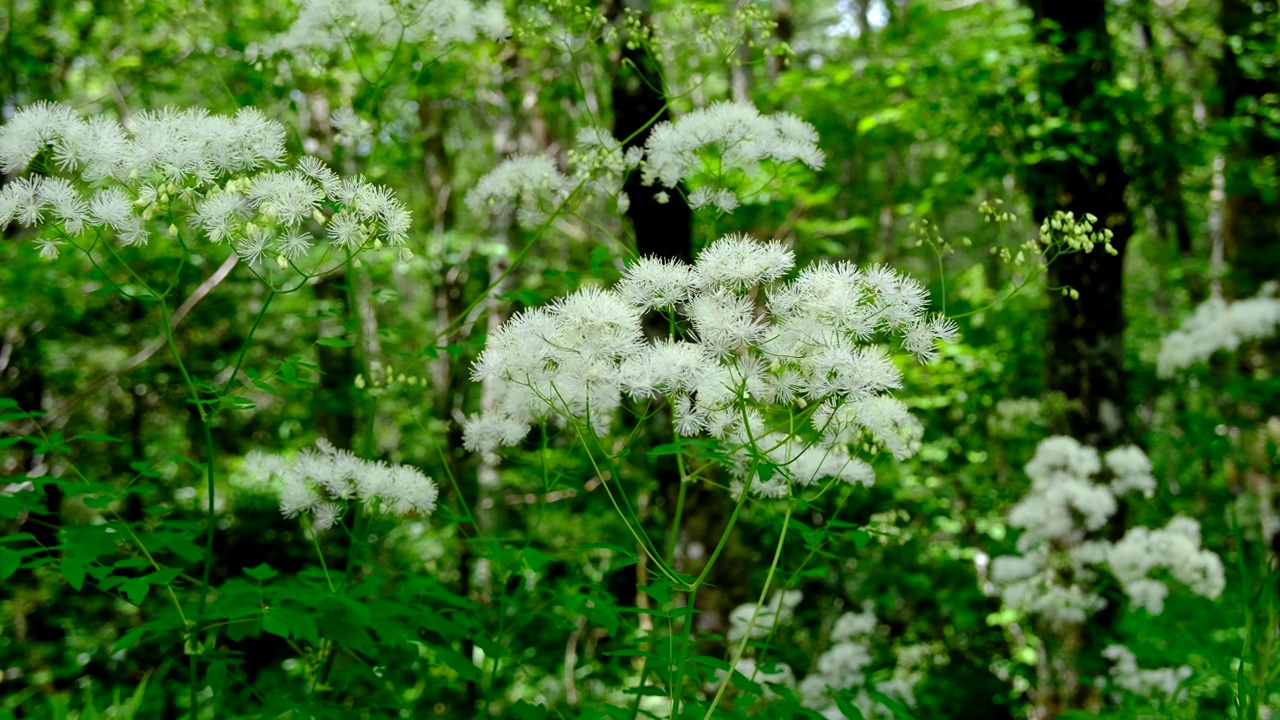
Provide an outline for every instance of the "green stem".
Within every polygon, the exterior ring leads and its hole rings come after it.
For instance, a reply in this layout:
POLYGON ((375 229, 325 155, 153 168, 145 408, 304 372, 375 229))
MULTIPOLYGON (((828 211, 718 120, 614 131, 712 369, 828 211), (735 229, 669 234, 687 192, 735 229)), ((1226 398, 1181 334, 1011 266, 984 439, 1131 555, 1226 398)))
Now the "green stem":
POLYGON ((218 395, 219 399, 225 397, 236 378, 242 366, 253 337, 276 294, 275 290, 271 289, 267 295, 260 310, 255 317, 242 345, 232 369, 231 373, 218 395))
MULTIPOLYGON (((707 710, 704 720, 711 720, 714 713, 726 689, 751 637, 751 633, 761 609, 766 602, 771 583, 777 568, 786 537, 792 512, 792 507, 788 505, 773 559, 760 597, 742 639, 738 645, 731 660, 729 669, 719 686, 707 710)), ((774 625, 778 620, 775 612, 774 625)))

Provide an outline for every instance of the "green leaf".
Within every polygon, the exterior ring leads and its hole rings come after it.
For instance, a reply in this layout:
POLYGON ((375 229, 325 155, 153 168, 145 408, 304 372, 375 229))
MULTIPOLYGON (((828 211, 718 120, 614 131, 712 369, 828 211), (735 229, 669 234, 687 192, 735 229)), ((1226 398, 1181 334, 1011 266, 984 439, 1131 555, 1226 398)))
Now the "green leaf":
POLYGON ((151 586, 145 577, 131 578, 124 581, 120 584, 120 590, 135 604, 141 604, 148 594, 151 586))
POLYGON ((335 336, 333 337, 324 337, 320 338, 316 341, 318 345, 334 348, 346 348, 354 346, 352 342, 344 338, 335 336))
POLYGON ((435 647, 433 649, 437 660, 451 669, 463 679, 472 682, 479 681, 481 676, 479 668, 472 662, 450 647, 435 647))
POLYGON ((886 708, 890 710, 896 720, 914 720, 913 716, 905 705, 876 690, 867 689, 868 695, 874 700, 886 708))
POLYGON ((255 567, 244 569, 245 574, 260 582, 269 580, 277 576, 278 572, 269 565, 264 563, 255 567))
POLYGON ((146 627, 139 627, 131 630, 126 633, 117 640, 112 649, 113 653, 129 649, 137 645, 141 640, 146 632, 146 627))
POLYGON ((708 656, 696 656, 689 659, 691 663, 707 666, 719 670, 728 671, 731 665, 722 659, 708 656))
POLYGON ((227 664, 224 662, 213 662, 209 666, 205 676, 205 682, 207 686, 214 690, 215 694, 225 686, 227 678, 227 664))
POLYGON ((670 584, 662 580, 656 580, 652 585, 646 586, 640 586, 639 589, 655 599, 660 605, 664 606, 668 604, 670 600, 671 590, 670 584))
POLYGON ((124 441, 121 439, 110 435, 91 433, 87 433, 74 436, 68 440, 69 442, 79 440, 113 443, 119 443, 124 441))
POLYGON ((5 548, 0 551, 0 580, 6 579, 15 573, 21 564, 23 556, 16 551, 5 548))
POLYGON ((838 708, 848 720, 865 720, 865 716, 861 712, 851 701, 838 695, 835 699, 838 708))
POLYGON ((63 576, 71 587, 78 592, 82 589, 85 576, 85 568, 83 562, 78 559, 67 557, 62 560, 61 565, 61 571, 63 576))
MULTIPOLYGON (((319 637, 319 629, 312 617, 302 612, 283 607, 274 607, 269 614, 287 627, 292 637, 306 640, 314 645, 318 643, 319 637)), ((264 620, 264 630, 266 625, 264 620)))
POLYGON ((851 534, 851 538, 854 544, 856 549, 860 551, 866 547, 870 539, 870 534, 864 530, 856 530, 851 534))
POLYGON ((164 586, 168 585, 181 574, 181 569, 177 568, 164 568, 151 573, 144 578, 150 583, 154 585, 164 586))
POLYGON ((272 613, 263 614, 262 621, 262 625, 265 632, 285 638, 289 638, 289 633, 288 626, 272 613))
POLYGON ((747 693, 761 698, 764 694, 764 689, 761 684, 751 680, 744 674, 740 671, 735 669, 732 678, 733 685, 747 693))
POLYGON ((544 707, 538 705, 534 705, 523 700, 519 700, 511 709, 512 715, 518 720, 545 720, 549 714, 544 707))

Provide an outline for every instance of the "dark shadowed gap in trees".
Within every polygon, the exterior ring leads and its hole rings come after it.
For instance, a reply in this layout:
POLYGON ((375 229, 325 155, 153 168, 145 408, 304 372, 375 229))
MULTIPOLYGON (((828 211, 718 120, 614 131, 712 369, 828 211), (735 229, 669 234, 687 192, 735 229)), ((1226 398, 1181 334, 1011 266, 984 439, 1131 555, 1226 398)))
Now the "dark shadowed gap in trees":
POLYGON ((1280 4, 1275 0, 1221 0, 1219 20, 1224 41, 1217 69, 1220 98, 1218 114, 1231 125, 1226 161, 1226 199, 1223 222, 1224 256, 1231 269, 1226 289, 1228 296, 1240 298, 1254 294, 1268 280, 1280 280, 1280 135, 1275 122, 1267 117, 1266 98, 1280 95, 1280 77, 1275 66, 1267 66, 1266 55, 1275 53, 1280 43, 1280 4))
MULTIPOLYGON (((1065 120, 1030 150, 1042 158, 1025 168, 1024 182, 1038 223, 1058 211, 1070 211, 1079 219, 1089 212, 1098 218, 1095 229, 1110 229, 1118 255, 1112 256, 1101 249, 1059 257, 1049 268, 1048 281, 1052 288, 1071 287, 1080 293, 1076 300, 1051 289, 1045 345, 1045 389, 1063 394, 1070 407, 1051 429, 1104 451, 1129 441, 1129 404, 1124 366, 1123 256, 1134 225, 1124 195, 1130 180, 1119 155, 1120 123, 1117 106, 1107 92, 1114 79, 1114 60, 1105 0, 1027 0, 1036 20, 1036 38, 1042 49, 1039 82, 1043 115, 1065 120)), ((1117 603, 1111 601, 1087 626, 1044 635, 1051 648, 1051 661, 1043 665, 1036 707, 1039 718, 1052 718, 1072 708, 1100 708, 1101 696, 1086 680, 1106 672, 1100 652, 1110 639, 1117 603)), ((1123 502, 1112 520, 1111 532, 1118 537, 1123 531, 1126 513, 1123 502)))

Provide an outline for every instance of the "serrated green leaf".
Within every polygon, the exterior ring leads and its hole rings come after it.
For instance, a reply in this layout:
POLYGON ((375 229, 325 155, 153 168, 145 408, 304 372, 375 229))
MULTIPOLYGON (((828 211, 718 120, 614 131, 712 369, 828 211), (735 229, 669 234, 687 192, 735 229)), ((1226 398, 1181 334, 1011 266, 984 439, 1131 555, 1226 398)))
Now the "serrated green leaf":
POLYGON ((244 569, 245 574, 252 578, 261 582, 269 580, 277 576, 278 572, 269 565, 264 563, 255 567, 244 569))
POLYGON ((265 632, 285 638, 289 638, 289 630, 286 624, 272 613, 265 613, 262 618, 262 627, 265 632))
POLYGON ((512 715, 518 720, 544 720, 548 717, 548 713, 545 708, 539 705, 534 705, 523 700, 519 700, 511 709, 512 715))
POLYGON ((140 604, 144 601, 150 590, 151 584, 143 577, 126 579, 120 585, 120 591, 126 595, 133 604, 140 604))

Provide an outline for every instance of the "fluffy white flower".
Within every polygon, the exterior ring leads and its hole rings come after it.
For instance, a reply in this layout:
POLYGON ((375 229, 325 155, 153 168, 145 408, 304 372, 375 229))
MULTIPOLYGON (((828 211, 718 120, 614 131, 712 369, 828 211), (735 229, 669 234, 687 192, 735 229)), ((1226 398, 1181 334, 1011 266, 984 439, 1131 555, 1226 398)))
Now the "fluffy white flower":
POLYGON ((795 609, 803 598, 803 593, 797 590, 774 592, 769 601, 757 611, 754 603, 739 605, 730 612, 729 618, 730 628, 726 636, 730 643, 740 640, 746 635, 750 624, 750 638, 759 640, 768 637, 776 627, 787 623, 791 620, 795 609), (755 622, 750 623, 754 614, 755 622))
POLYGON ((837 619, 831 634, 831 639, 835 642, 840 642, 858 639, 871 635, 877 627, 877 620, 873 610, 874 604, 870 601, 864 601, 862 605, 862 612, 857 613, 851 612, 844 613, 837 619))
POLYGON ((1199 525, 1195 520, 1180 516, 1170 520, 1164 528, 1154 530, 1144 527, 1135 527, 1128 530, 1123 538, 1112 547, 1107 558, 1110 568, 1133 603, 1148 610, 1151 614, 1160 614, 1168 591, 1165 584, 1147 576, 1154 570, 1162 567, 1174 579, 1187 586, 1193 593, 1215 600, 1225 588, 1224 568, 1217 554, 1200 547, 1199 525))
POLYGON ((625 270, 619 283, 615 286, 615 290, 622 298, 642 311, 653 309, 672 309, 688 301, 704 282, 695 269, 676 260, 652 257, 643 257, 625 270))
POLYGON ((705 281, 719 285, 729 290, 740 291, 755 285, 773 281, 787 274, 794 266, 794 254, 777 241, 762 243, 744 234, 731 234, 713 243, 698 254, 695 265, 696 273, 705 281))
POLYGON ((401 44, 418 45, 431 41, 440 46, 473 42, 480 37, 503 39, 510 33, 500 2, 493 1, 477 5, 468 0, 422 0, 415 2, 402 2, 395 0, 302 0, 297 17, 285 32, 247 50, 251 60, 282 53, 300 55, 310 52, 329 54, 343 51, 354 38, 369 38, 387 49, 401 44))
POLYGON ((347 502, 357 499, 371 511, 403 516, 414 514, 428 515, 434 511, 439 490, 432 480, 413 467, 364 460, 321 439, 313 450, 304 450, 291 459, 255 452, 246 455, 243 472, 264 483, 273 479, 279 481, 281 490, 280 508, 285 517, 292 518, 304 513, 311 513, 313 525, 320 530, 329 529, 342 516, 347 502))
MULTIPOLYGON (((364 241, 375 236, 394 245, 404 242, 412 224, 410 214, 389 190, 354 177, 342 181, 316 158, 303 158, 296 170, 271 170, 284 160, 284 127, 252 108, 243 108, 233 116, 213 115, 202 109, 141 110, 125 127, 101 115, 84 120, 66 107, 42 103, 19 109, 8 123, 0 127, 0 161, 17 171, 40 153, 51 153, 54 167, 72 176, 35 175, 15 179, 0 189, 0 229, 15 221, 28 226, 57 223, 70 236, 91 227, 109 228, 125 246, 146 244, 157 222, 172 236, 188 222, 216 243, 233 241, 239 253, 256 263, 270 248, 263 240, 283 235, 294 240, 275 249, 287 259, 299 259, 307 250, 305 223, 325 224, 320 205, 326 197, 338 204, 336 227, 329 227, 329 235, 338 246, 361 250, 364 241)), ((59 245, 56 237, 39 240, 43 256, 59 245)))
POLYGON ((890 271, 877 269, 869 276, 847 264, 806 269, 792 284, 781 281, 795 263, 791 252, 777 243, 760 243, 744 236, 730 236, 710 245, 692 267, 672 260, 644 259, 629 267, 615 289, 579 291, 548 306, 518 313, 493 334, 472 369, 474 379, 492 384, 494 406, 467 420, 463 435, 468 448, 490 457, 499 447, 516 445, 533 425, 548 421, 563 424, 589 422, 595 432, 607 431, 624 393, 640 400, 667 402, 676 433, 683 437, 709 436, 724 441, 736 493, 747 487, 755 497, 778 498, 827 479, 869 486, 875 479, 871 467, 853 452, 870 442, 903 459, 918 449, 923 429, 904 404, 888 394, 902 385, 902 375, 885 347, 868 342, 879 335, 903 335, 906 319, 924 317, 913 286, 890 271), (640 330, 642 313, 657 307, 673 324, 667 338, 646 341, 640 330), (882 304, 895 296, 910 306, 889 313, 882 304), (839 289, 836 278, 856 279, 853 289, 839 289), (811 427, 794 422, 800 412, 808 415, 811 427), (771 470, 760 475, 762 459, 771 470))
POLYGON ((1158 374, 1162 377, 1171 377, 1179 371, 1199 362, 1203 362, 1220 350, 1235 350, 1244 342, 1271 337, 1280 329, 1280 298, 1274 297, 1276 283, 1267 283, 1256 297, 1230 303, 1216 297, 1207 300, 1175 331, 1162 339, 1157 364, 1158 374))
POLYGON ((541 222, 549 210, 566 197, 571 186, 570 180, 561 173, 550 159, 542 156, 521 155, 507 159, 479 180, 474 188, 467 194, 466 201, 468 208, 477 213, 490 212, 500 214, 515 212, 520 222, 531 225, 541 222))
POLYGON ((1115 478, 1111 484, 1112 492, 1119 496, 1131 490, 1139 491, 1148 498, 1152 496, 1156 487, 1156 481, 1152 473, 1152 465, 1144 452, 1135 446, 1124 446, 1109 451, 1104 458, 1107 466, 1114 472, 1115 478))
POLYGON ((1192 669, 1187 666, 1143 670, 1138 667, 1136 656, 1128 648, 1118 645, 1112 645, 1103 650, 1103 656, 1114 663, 1109 671, 1113 685, 1118 688, 1148 699, 1153 699, 1165 702, 1175 700, 1185 694, 1185 690, 1181 688, 1182 683, 1192 676, 1192 669))
POLYGON ((645 144, 646 155, 642 176, 646 184, 660 183, 669 188, 696 175, 702 166, 702 154, 709 151, 717 155, 717 166, 721 174, 736 170, 752 176, 759 171, 761 161, 770 160, 779 163, 799 162, 819 170, 825 161, 816 145, 817 135, 814 129, 793 116, 783 114, 766 116, 750 105, 731 102, 721 102, 692 112, 675 122, 663 122, 654 126, 645 144))

